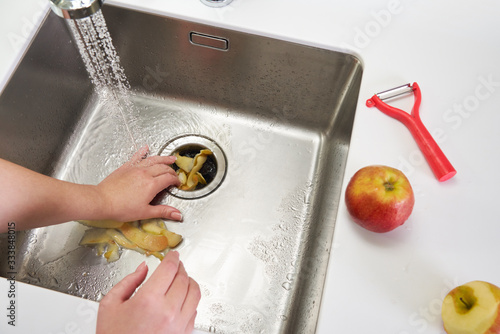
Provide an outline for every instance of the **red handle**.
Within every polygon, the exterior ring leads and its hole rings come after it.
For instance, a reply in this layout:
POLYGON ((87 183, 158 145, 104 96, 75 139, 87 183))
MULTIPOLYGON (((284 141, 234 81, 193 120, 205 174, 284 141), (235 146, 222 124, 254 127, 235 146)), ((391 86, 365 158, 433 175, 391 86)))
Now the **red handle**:
POLYGON ((406 125, 412 134, 420 149, 427 161, 437 179, 441 182, 445 181, 453 177, 457 172, 442 151, 429 132, 420 120, 421 119, 415 119, 415 121, 406 125))
POLYGON ((421 99, 421 94, 418 84, 414 83, 412 87, 415 95, 415 102, 411 114, 394 107, 390 106, 385 103, 375 94, 372 98, 367 100, 366 105, 369 107, 376 107, 389 116, 401 121, 410 131, 415 140, 437 179, 441 182, 445 181, 453 177, 456 173, 456 171, 435 141, 422 122, 419 115, 419 110, 421 99))

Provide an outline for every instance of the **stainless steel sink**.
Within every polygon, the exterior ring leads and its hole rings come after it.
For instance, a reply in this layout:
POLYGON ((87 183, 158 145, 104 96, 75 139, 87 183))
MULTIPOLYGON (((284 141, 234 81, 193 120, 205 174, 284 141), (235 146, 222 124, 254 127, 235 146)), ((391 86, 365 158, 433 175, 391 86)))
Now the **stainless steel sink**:
MULTIPOLYGON (((210 143, 220 148, 216 163, 224 172, 213 191, 191 198, 166 194, 158 200, 179 208, 184 214, 184 223, 167 222, 167 228, 185 237, 178 249, 188 271, 200 284, 202 293, 196 325, 198 329, 219 333, 314 333, 316 325, 330 250, 362 72, 360 61, 351 55, 246 33, 105 5, 102 10, 131 87, 133 104, 136 111, 133 121, 139 144, 148 143, 153 153, 166 155, 176 141, 210 143)), ((75 182, 96 183, 129 158, 133 147, 118 118, 95 92, 64 20, 50 13, 0 97, 0 156, 39 172, 75 182)), ((146 258, 132 251, 124 251, 117 262, 109 264, 91 248, 78 246, 86 227, 76 222, 18 233, 17 280, 97 301, 116 283, 146 258)), ((6 255, 0 254, 0 274, 5 276, 7 271, 6 255)), ((149 256, 147 262, 151 269, 158 265, 158 259, 149 256)))

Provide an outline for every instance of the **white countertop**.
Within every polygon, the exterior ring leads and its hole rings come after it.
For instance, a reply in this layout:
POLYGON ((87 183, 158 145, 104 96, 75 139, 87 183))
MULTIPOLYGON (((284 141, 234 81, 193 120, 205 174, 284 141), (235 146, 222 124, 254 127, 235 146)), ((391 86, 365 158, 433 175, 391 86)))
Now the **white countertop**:
MULTIPOLYGON (((333 0, 234 0, 230 6, 220 9, 207 8, 197 0, 122 0, 113 2, 150 11, 332 49, 350 50, 360 57, 365 67, 344 183, 360 168, 373 164, 384 164, 401 169, 409 177, 416 194, 415 209, 406 224, 390 233, 377 234, 366 231, 351 222, 342 201, 338 216, 317 333, 382 333, 386 334, 443 333, 440 311, 442 298, 454 286, 473 280, 485 280, 500 286, 500 267, 496 258, 500 251, 500 223, 496 206, 500 178, 495 174, 499 163, 500 85, 500 3, 493 0, 472 3, 464 0, 447 0, 430 2, 410 0, 337 1, 333 0), (459 174, 442 184, 436 180, 406 128, 400 123, 365 105, 365 101, 378 91, 417 81, 422 91, 421 118, 459 174)), ((96 304, 74 297, 18 283, 18 326, 15 331, 6 327, 5 305, 1 303, 0 332, 15 333, 92 333, 95 324, 96 304), (50 309, 44 302, 51 300, 50 309)), ((11 5, 3 1, 0 5, 0 82, 2 88, 39 20, 47 0, 23 0, 11 5)), ((8 283, 0 279, 0 303, 6 300, 8 283)), ((409 97, 400 107, 410 110, 413 102, 409 97)))

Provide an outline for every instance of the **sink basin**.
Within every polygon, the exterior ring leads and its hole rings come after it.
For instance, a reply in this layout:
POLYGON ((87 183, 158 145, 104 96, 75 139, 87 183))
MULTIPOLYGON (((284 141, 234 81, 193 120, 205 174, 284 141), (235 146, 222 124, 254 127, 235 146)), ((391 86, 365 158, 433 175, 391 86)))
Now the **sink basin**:
MULTIPOLYGON (((178 193, 165 194, 157 201, 177 207, 184 215, 184 223, 166 222, 169 229, 182 235, 184 240, 177 248, 188 272, 200 285, 202 293, 196 325, 199 330, 220 333, 311 333, 315 331, 330 251, 362 73, 361 62, 352 55, 271 38, 105 5, 102 10, 115 46, 131 87, 131 99, 136 113, 132 119, 138 144, 148 144, 153 154, 168 154, 174 143, 213 145, 219 150, 214 162, 221 173, 214 188, 199 196, 185 197, 178 193)), ((134 150, 133 143, 125 133, 120 118, 109 110, 107 103, 95 92, 65 21, 50 12, 0 97, 0 156, 39 172, 74 182, 95 184, 128 159, 134 150)), ((63 224, 17 233, 17 279, 23 282, 97 301, 116 283, 145 260, 152 270, 159 264, 158 259, 124 249, 119 260, 109 264, 91 248, 78 245, 86 227, 74 221, 63 224)), ((0 276, 8 272, 5 254, 0 254, 0 276)))

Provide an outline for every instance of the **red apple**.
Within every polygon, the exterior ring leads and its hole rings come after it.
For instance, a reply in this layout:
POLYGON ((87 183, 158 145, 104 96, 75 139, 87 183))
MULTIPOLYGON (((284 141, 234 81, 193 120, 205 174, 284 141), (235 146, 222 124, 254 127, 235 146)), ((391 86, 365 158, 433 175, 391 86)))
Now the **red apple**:
POLYGON ((413 210, 414 202, 414 193, 409 181, 405 175, 399 170, 388 166, 375 165, 365 167, 357 171, 351 179, 346 189, 345 199, 348 210, 354 221, 361 226, 371 231, 381 233, 390 231, 403 224, 408 218, 413 210))
POLYGON ((473 281, 457 287, 449 292, 443 301, 442 309, 441 313, 444 327, 448 334, 496 334, 500 333, 500 288, 490 283, 482 281, 473 281))

